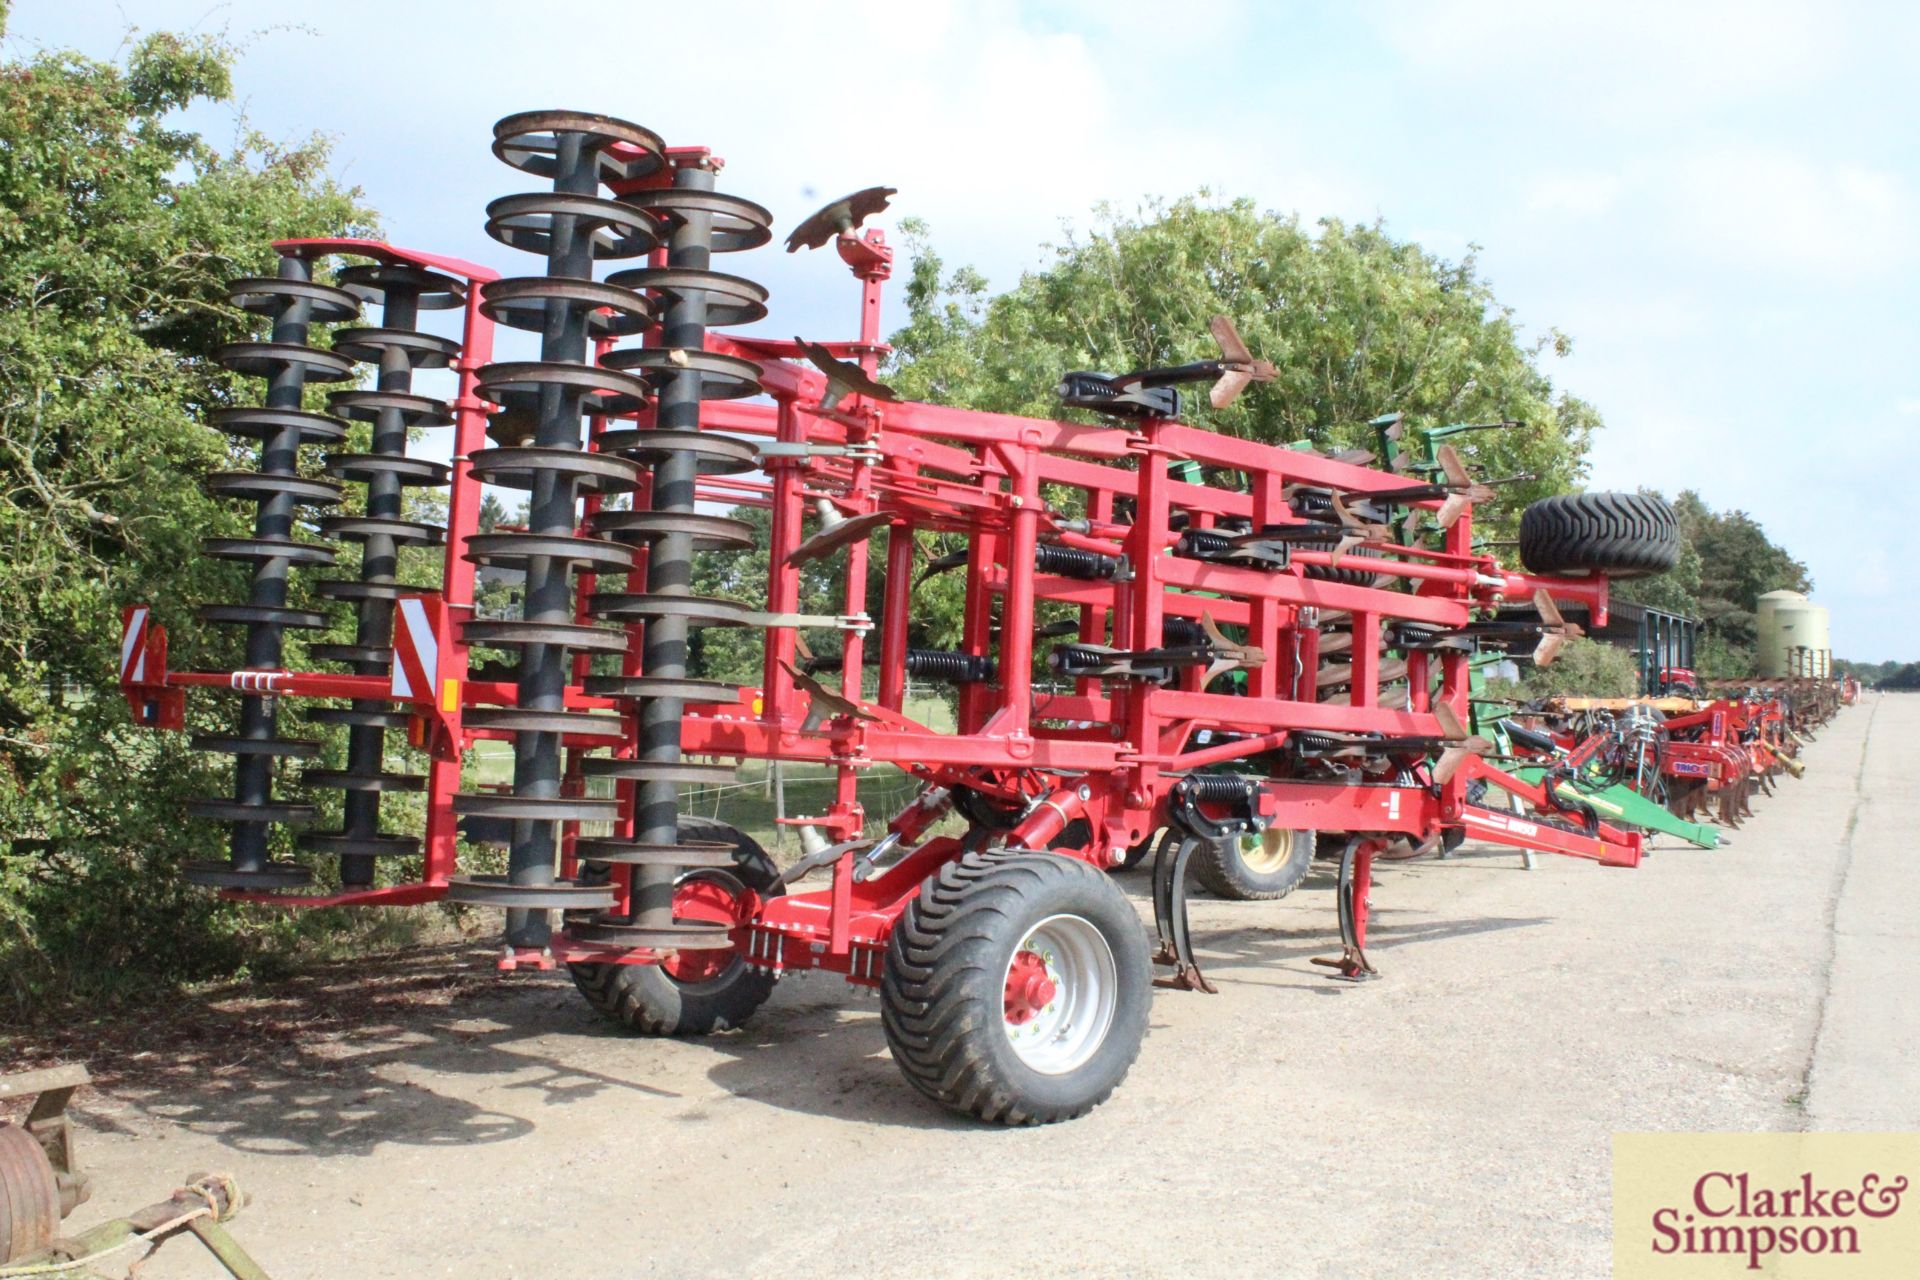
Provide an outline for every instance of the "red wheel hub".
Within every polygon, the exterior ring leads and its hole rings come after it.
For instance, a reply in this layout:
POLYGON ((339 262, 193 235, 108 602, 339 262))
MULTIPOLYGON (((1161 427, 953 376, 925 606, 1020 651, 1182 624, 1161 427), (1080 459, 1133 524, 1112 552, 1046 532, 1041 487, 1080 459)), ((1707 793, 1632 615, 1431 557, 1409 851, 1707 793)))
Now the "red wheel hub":
MULTIPOLYGON (((748 904, 727 885, 710 879, 689 878, 676 887, 672 912, 676 920, 722 923, 734 928, 743 923, 748 904)), ((661 962, 661 968, 670 977, 683 984, 696 984, 712 980, 724 974, 737 957, 734 948, 675 951, 661 962)))
POLYGON ((1012 1025, 1022 1025, 1029 1022, 1057 996, 1057 985, 1048 975, 1045 963, 1040 955, 1030 950, 1022 950, 1016 954, 1009 969, 1004 995, 1004 1014, 1006 1022, 1012 1025))

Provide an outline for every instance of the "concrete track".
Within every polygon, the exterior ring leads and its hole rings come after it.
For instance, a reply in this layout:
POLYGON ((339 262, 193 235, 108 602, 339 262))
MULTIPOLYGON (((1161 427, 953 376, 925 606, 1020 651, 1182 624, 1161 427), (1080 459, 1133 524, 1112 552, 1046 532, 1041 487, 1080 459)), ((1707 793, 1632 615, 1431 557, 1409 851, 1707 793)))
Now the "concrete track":
MULTIPOLYGON (((156 1198, 190 1170, 231 1168, 257 1199, 235 1227, 279 1280, 309 1277, 915 1276, 1605 1276, 1609 1267, 1609 1135, 1620 1130, 1920 1128, 1919 886, 1907 855, 1920 820, 1920 698, 1888 697, 1846 711, 1809 749, 1805 781, 1786 780, 1727 848, 1707 853, 1664 843, 1637 873, 1544 857, 1530 874, 1514 853, 1471 846, 1453 860, 1385 867, 1374 897, 1379 982, 1347 987, 1307 962, 1336 949, 1325 875, 1280 904, 1195 903, 1195 927, 1220 996, 1160 992, 1144 1053, 1116 1098, 1083 1121, 1029 1132, 979 1128, 931 1109, 896 1076, 874 1005, 825 978, 787 982, 747 1033, 703 1042, 645 1042, 613 1033, 559 979, 515 979, 443 1011, 385 1021, 249 1065, 199 1091, 106 1095, 87 1106, 83 1150, 102 1192, 69 1225, 156 1198)), ((141 1272, 149 1280, 208 1273, 182 1242, 141 1272)))

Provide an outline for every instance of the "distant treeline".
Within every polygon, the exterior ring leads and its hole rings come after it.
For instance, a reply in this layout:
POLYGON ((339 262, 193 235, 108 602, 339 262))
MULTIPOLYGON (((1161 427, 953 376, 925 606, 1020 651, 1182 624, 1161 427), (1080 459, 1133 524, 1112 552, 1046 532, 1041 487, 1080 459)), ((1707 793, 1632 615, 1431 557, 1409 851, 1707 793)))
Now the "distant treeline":
POLYGON ((1836 660, 1835 667, 1838 672, 1855 676, 1862 684, 1886 690, 1920 690, 1920 662, 1907 662, 1891 661, 1880 663, 1867 663, 1836 660))

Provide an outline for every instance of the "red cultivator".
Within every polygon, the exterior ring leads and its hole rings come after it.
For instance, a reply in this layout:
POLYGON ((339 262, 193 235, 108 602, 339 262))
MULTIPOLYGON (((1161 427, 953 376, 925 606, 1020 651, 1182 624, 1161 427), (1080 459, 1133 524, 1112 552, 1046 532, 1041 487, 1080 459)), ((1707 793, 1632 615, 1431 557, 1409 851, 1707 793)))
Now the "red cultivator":
POLYGON ((1521 761, 1549 764, 1559 782, 1602 781, 1623 785, 1687 821, 1709 814, 1723 826, 1737 828, 1751 813, 1754 792, 1770 794, 1779 774, 1802 775, 1799 750, 1847 701, 1844 681, 1795 677, 1755 681, 1711 681, 1702 697, 1674 696, 1620 699, 1560 698, 1534 708, 1528 717, 1544 724, 1533 730, 1503 722, 1521 761))
POLYGON ((1185 869, 1196 854, 1238 838, 1310 856, 1316 834, 1340 833, 1338 976, 1367 976, 1367 896, 1375 856, 1468 836, 1625 867, 1640 860, 1640 837, 1566 812, 1550 792, 1493 769, 1464 728, 1470 655, 1512 626, 1493 618, 1503 601, 1577 599, 1604 621, 1608 572, 1659 569, 1673 554, 1671 513, 1631 494, 1557 498, 1522 530, 1562 577, 1514 573, 1473 549, 1473 505, 1487 496, 1452 455, 1429 479, 1210 433, 1181 422, 1179 384, 1206 383, 1217 407, 1273 373, 1218 319, 1219 359, 1118 375, 1068 374, 1060 396, 1098 422, 1030 419, 899 401, 878 381, 880 292, 893 256, 879 230, 858 230, 892 193, 875 188, 829 206, 794 233, 788 249, 831 245, 861 285, 859 340, 821 343, 726 336, 711 329, 764 316, 765 291, 710 259, 770 239, 767 211, 713 189, 718 160, 607 117, 544 111, 501 121, 494 152, 552 189, 493 202, 486 227, 500 242, 545 256, 545 274, 500 279, 476 266, 369 242, 285 242, 279 278, 236 285, 236 297, 274 321, 273 341, 229 347, 228 366, 269 379, 264 408, 224 410, 216 425, 263 443, 258 469, 219 480, 221 491, 260 503, 256 535, 210 548, 254 565, 250 600, 203 615, 248 629, 242 670, 174 673, 146 607, 129 610, 122 681, 143 724, 180 727, 184 688, 230 689, 242 704, 238 733, 201 743, 238 756, 235 792, 199 810, 232 826, 231 856, 191 872, 234 898, 283 906, 461 901, 507 912, 503 968, 567 964, 590 1001, 641 1030, 687 1033, 740 1024, 788 970, 825 969, 881 994, 889 1043, 912 1084, 947 1106, 1000 1122, 1039 1122, 1079 1115, 1111 1093, 1138 1052, 1155 961, 1166 985, 1206 989, 1186 928, 1185 869), (287 567, 332 561, 325 545, 295 536, 297 507, 340 501, 342 485, 306 476, 298 448, 345 438, 344 417, 372 424, 370 451, 326 458, 331 477, 367 486, 364 514, 322 517, 318 532, 363 543, 359 577, 319 586, 359 610, 355 644, 314 650, 341 674, 284 670, 281 631, 327 620, 287 607, 287 567), (812 762, 838 771, 835 802, 809 820, 810 852, 783 872, 742 832, 678 813, 679 787, 727 778, 744 758, 812 762), (338 861, 337 888, 305 889, 309 868, 270 856, 272 827, 316 816, 272 793, 274 759, 317 755, 320 744, 279 736, 277 707, 316 698, 307 720, 348 727, 347 768, 305 773, 303 783, 347 790, 342 830, 299 842, 338 861), (694 551, 752 546, 736 506, 770 509, 766 599, 749 604, 694 593, 694 551), (690 669, 690 639, 703 627, 754 627, 766 637, 760 688, 718 685, 690 669), (963 573, 966 611, 958 650, 911 643, 924 568, 963 573), (1151 955, 1130 902, 1103 872, 1161 833, 1156 848, 1157 955, 1151 955), (926 789, 875 838, 855 796, 858 777, 879 764, 911 771, 926 789), (938 733, 905 714, 908 673, 956 685, 957 731, 938 733), (461 753, 482 738, 514 743, 512 785, 461 792, 461 753), (475 565, 525 574, 519 617, 474 617, 475 565), (845 591, 838 613, 801 613, 801 565, 833 556, 845 591), (477 531, 481 483, 529 492, 525 529, 477 531), (457 874, 456 826, 509 846, 504 876, 457 874), (402 485, 450 483, 445 529, 402 518, 402 485), (424 837, 381 829, 383 792, 425 791, 424 837), (398 579, 396 548, 445 540, 438 587, 398 579), (306 383, 351 378, 356 360, 379 365, 376 387, 333 392, 329 415, 302 408, 306 383), (408 431, 451 427, 452 471, 404 455, 408 431), (348 321, 365 300, 384 304, 380 327, 335 330, 330 352, 308 346, 309 323, 348 321), (387 772, 384 737, 396 730, 430 754, 425 776, 387 772), (412 391, 411 370, 442 361, 459 372, 450 406, 412 391), (539 333, 539 359, 493 361, 496 324, 539 333), (837 672, 804 661, 799 630, 838 629, 837 672), (462 310, 459 341, 419 333, 416 312, 433 304, 462 310), (868 617, 869 541, 885 530, 879 618, 868 617), (420 880, 383 884, 379 859, 419 851, 420 880), (964 555, 921 565, 922 535, 964 538, 964 555), (503 674, 469 669, 469 647, 519 653, 503 674), (1524 801, 1529 814, 1470 803, 1487 782, 1524 801), (322 286, 312 268, 333 257, 355 261, 322 286), (645 261, 596 281, 597 259, 645 261))

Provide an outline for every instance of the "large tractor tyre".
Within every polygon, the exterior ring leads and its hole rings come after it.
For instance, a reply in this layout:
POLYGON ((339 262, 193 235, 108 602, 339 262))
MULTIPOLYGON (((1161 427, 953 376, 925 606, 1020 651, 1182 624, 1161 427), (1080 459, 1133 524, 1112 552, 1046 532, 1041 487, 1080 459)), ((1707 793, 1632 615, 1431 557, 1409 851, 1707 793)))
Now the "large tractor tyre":
MULTIPOLYGON (((778 978, 750 967, 735 950, 678 951, 656 965, 579 963, 568 965, 576 987, 597 1010, 633 1032, 656 1036, 702 1035, 741 1027, 770 995, 778 978)), ((680 834, 689 841, 723 842, 733 845, 733 868, 701 868, 685 872, 677 882, 674 909, 676 919, 733 922, 739 918, 749 890, 763 898, 783 894, 777 866, 756 841, 729 825, 689 815, 679 820, 680 834)))
POLYGON ((1538 574, 1604 573, 1617 578, 1646 576, 1672 569, 1681 546, 1675 513, 1663 499, 1650 495, 1605 492, 1557 495, 1530 504, 1523 513, 1518 538, 1521 559, 1528 571, 1538 574))
POLYGON ((1289 895, 1304 879, 1314 859, 1316 836, 1312 831, 1269 828, 1262 832, 1226 836, 1200 842, 1189 863, 1195 880, 1217 897, 1236 900, 1275 900, 1289 895))
POLYGON ((1109 1097, 1131 1068, 1146 1032, 1151 996, 1150 959, 1144 931, 1132 905, 1110 878, 1087 863, 1051 854, 972 854, 951 862, 927 880, 892 931, 881 988, 883 1024, 892 1055, 911 1085, 952 1111, 1003 1125, 1037 1125, 1079 1117, 1109 1097))

